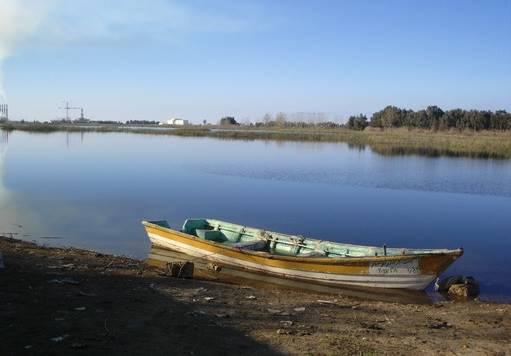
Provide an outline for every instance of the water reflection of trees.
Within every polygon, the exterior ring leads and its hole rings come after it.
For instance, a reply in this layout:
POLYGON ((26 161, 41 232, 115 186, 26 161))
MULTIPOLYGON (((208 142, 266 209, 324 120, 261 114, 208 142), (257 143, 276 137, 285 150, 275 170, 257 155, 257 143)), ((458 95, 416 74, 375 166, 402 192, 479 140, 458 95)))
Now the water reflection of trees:
POLYGON ((493 154, 485 152, 463 152, 447 149, 440 149, 428 147, 406 147, 386 145, 368 144, 372 151, 384 156, 396 156, 415 155, 429 157, 439 157, 443 156, 450 157, 464 157, 486 159, 503 159, 504 157, 497 154, 493 154))
POLYGON ((355 150, 359 152, 362 152, 366 150, 366 144, 350 143, 348 143, 348 148, 351 150, 355 150))

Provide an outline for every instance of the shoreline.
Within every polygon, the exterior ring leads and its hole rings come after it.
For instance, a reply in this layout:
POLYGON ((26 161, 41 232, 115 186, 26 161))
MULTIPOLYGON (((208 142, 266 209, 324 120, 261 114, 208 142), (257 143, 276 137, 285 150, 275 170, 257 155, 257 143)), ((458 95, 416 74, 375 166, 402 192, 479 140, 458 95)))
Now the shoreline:
POLYGON ((230 140, 258 140, 277 141, 345 143, 360 149, 367 147, 382 155, 416 155, 432 157, 459 157, 491 159, 511 159, 511 131, 461 131, 455 130, 437 131, 399 128, 391 129, 379 129, 369 128, 362 131, 352 130, 345 128, 259 128, 251 126, 238 126, 232 127, 210 126, 168 127, 148 126, 88 125, 52 124, 34 123, 9 123, 0 125, 0 129, 8 132, 16 130, 37 133, 68 132, 116 132, 137 134, 164 135, 187 137, 206 137, 230 140))
POLYGON ((72 248, 51 248, 0 236, 0 248, 5 266, 0 272, 0 316, 5 322, 0 326, 4 341, 0 346, 0 353, 5 354, 134 353, 166 354, 170 353, 223 354, 332 354, 377 353, 407 354, 411 352, 422 354, 455 353, 507 353, 511 346, 511 305, 475 301, 467 302, 442 302, 432 305, 391 303, 360 300, 346 297, 279 289, 259 289, 243 285, 232 285, 192 279, 178 279, 165 276, 161 271, 139 260, 72 248))

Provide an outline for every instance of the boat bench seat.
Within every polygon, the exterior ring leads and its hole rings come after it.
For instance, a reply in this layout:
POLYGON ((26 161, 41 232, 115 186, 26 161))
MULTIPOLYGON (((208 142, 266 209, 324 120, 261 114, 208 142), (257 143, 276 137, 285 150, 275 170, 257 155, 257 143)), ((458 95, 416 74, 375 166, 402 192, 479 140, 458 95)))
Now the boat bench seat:
POLYGON ((228 241, 226 237, 221 231, 215 230, 199 229, 195 229, 195 232, 196 236, 202 239, 209 241, 219 242, 223 242, 228 241))
POLYGON ((267 242, 263 240, 247 241, 238 242, 230 241, 225 235, 222 231, 216 230, 196 229, 196 236, 201 239, 209 241, 218 242, 223 244, 234 248, 247 250, 260 251, 267 249, 267 242))
POLYGON ((327 255, 327 253, 323 251, 320 251, 314 250, 312 251, 298 254, 297 256, 302 257, 326 257, 327 255))
POLYGON ((240 242, 230 243, 226 243, 226 245, 230 245, 228 246, 239 249, 257 251, 262 251, 267 249, 267 242, 263 240, 259 240, 255 241, 250 241, 240 242))

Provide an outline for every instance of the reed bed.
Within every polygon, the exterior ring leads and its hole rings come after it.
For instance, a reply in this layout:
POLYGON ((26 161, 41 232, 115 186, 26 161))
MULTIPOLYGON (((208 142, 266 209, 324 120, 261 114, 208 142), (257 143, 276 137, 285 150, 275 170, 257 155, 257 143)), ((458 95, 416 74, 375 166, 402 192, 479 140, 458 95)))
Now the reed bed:
POLYGON ((250 126, 241 126, 233 128, 196 126, 181 128, 132 127, 117 125, 82 126, 74 125, 33 123, 8 123, 0 126, 4 130, 20 130, 32 132, 48 133, 60 131, 77 132, 119 132, 158 135, 170 135, 188 137, 210 137, 222 139, 243 140, 263 140, 317 142, 341 142, 362 148, 368 146, 375 151, 384 155, 403 155, 412 154, 428 156, 442 156, 505 159, 511 159, 511 131, 436 131, 413 129, 368 129, 361 131, 350 130, 345 128, 258 128, 250 126))

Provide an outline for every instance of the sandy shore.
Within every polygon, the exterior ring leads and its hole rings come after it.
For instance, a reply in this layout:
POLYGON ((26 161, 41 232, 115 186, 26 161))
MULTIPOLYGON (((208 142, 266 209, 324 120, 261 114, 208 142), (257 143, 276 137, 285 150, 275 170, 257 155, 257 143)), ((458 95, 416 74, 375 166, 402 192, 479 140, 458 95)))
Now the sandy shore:
POLYGON ((342 297, 278 289, 261 289, 195 280, 173 279, 140 261, 75 249, 44 248, 33 244, 0 237, 0 248, 5 266, 0 272, 0 355, 42 354, 59 355, 76 354, 275 354, 462 354, 511 354, 511 305, 471 302, 462 303, 444 302, 433 305, 417 305, 364 301, 342 297))

